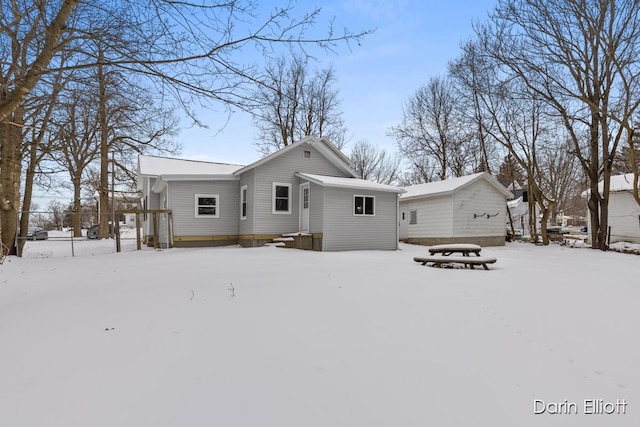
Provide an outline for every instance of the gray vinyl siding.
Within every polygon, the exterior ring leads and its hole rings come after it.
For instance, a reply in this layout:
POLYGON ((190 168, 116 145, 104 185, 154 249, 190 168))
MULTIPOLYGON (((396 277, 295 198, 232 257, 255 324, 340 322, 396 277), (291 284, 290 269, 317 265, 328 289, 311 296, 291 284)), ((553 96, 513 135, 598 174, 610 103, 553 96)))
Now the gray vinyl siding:
POLYGON ((294 148, 270 161, 255 168, 255 192, 254 201, 255 221, 254 226, 255 234, 279 234, 299 231, 299 188, 300 180, 293 174, 300 172, 333 176, 346 176, 340 170, 309 144, 300 144, 300 148, 294 148), (290 205, 290 214, 272 214, 272 194, 274 182, 286 184, 291 184, 290 205), (309 151, 311 154, 310 158, 304 158, 304 151, 309 151))
POLYGON ((460 189, 453 194, 453 221, 454 237, 504 237, 506 220, 506 197, 491 184, 484 180, 479 180, 467 186, 460 189))
POLYGON ((395 193, 333 188, 325 186, 324 227, 322 247, 324 251, 357 250, 397 250, 397 194, 395 193), (357 216, 353 214, 354 204, 354 197, 356 195, 375 196, 375 216, 357 216))
MULTIPOLYGON (((238 190, 238 197, 240 197, 240 188, 245 185, 247 186, 247 218, 239 221, 239 235, 250 235, 255 233, 254 229, 255 223, 255 199, 256 195, 255 174, 255 170, 252 169, 241 175, 238 190)), ((240 215, 240 205, 239 207, 239 211, 238 215, 240 215)))
POLYGON ((309 224, 309 233, 322 233, 324 228, 324 188, 314 183, 310 183, 309 224))
POLYGON ((410 216, 410 211, 417 210, 417 224, 408 224, 407 228, 408 238, 448 238, 453 237, 454 232, 452 219, 453 215, 452 199, 451 195, 444 195, 444 196, 424 198, 401 202, 402 206, 406 206, 408 216, 410 216))
POLYGON ((175 181, 170 183, 169 190, 169 200, 173 215, 174 236, 180 236, 237 235, 239 218, 239 181, 175 181), (195 218, 195 194, 219 195, 219 218, 195 218))

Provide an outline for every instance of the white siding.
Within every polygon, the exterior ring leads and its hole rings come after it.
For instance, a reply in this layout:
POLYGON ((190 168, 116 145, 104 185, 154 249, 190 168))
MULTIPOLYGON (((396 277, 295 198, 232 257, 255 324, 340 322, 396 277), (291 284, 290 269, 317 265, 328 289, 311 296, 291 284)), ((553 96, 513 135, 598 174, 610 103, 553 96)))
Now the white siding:
POLYGON ((307 144, 299 144, 300 146, 275 158, 268 162, 255 168, 255 181, 256 193, 254 198, 255 206, 255 234, 279 234, 299 231, 299 178, 295 177, 295 172, 300 172, 333 176, 345 176, 342 172, 311 146, 307 144), (272 194, 274 182, 286 184, 291 184, 290 206, 291 214, 272 214, 272 194), (304 157, 304 151, 310 151, 310 158, 304 157))
POLYGON ((408 224, 407 228, 408 238, 448 238, 453 237, 453 224, 452 219, 453 215, 452 206, 452 198, 449 194, 444 196, 413 200, 400 203, 406 207, 407 215, 410 215, 410 211, 417 210, 417 224, 408 224))
POLYGON ((492 185, 484 180, 479 180, 467 186, 460 189, 453 194, 453 227, 454 237, 504 237, 506 228, 506 197, 492 185))
POLYGON ((240 187, 238 181, 174 181, 169 184, 169 205, 173 215, 174 235, 180 236, 237 235, 239 218, 239 191, 240 187), (204 194, 219 195, 219 218, 195 218, 195 194, 204 194))
POLYGON ((609 225, 611 228, 611 243, 622 241, 634 243, 640 243, 640 208, 633 197, 631 192, 615 192, 610 194, 609 205, 609 225))
POLYGON ((393 193, 356 190, 325 187, 324 222, 324 227, 322 247, 324 251, 355 250, 371 250, 375 249, 392 250, 397 249, 397 194, 393 193), (354 215, 353 199, 355 194, 367 196, 375 196, 375 216, 354 215))

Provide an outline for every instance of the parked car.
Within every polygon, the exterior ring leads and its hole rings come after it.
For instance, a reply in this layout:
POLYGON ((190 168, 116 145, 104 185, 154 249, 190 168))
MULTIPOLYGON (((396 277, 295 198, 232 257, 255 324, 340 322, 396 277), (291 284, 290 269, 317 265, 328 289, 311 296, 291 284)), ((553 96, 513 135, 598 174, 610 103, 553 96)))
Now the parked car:
MULTIPOLYGON (((86 237, 89 239, 98 239, 99 237, 99 224, 96 224, 87 229, 86 237)), ((109 236, 112 237, 114 236, 113 227, 110 223, 109 225, 109 236)))
POLYGON ((48 238, 48 233, 46 230, 38 229, 37 229, 32 231, 28 232, 27 237, 28 240, 47 240, 48 238))

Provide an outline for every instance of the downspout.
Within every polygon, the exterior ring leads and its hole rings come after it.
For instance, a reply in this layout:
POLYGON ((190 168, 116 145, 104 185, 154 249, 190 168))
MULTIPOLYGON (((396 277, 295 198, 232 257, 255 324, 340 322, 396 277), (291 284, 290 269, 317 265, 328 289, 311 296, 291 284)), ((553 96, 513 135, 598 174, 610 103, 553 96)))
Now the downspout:
POLYGON ((400 225, 399 204, 399 200, 401 193, 396 194, 396 225, 397 223, 396 230, 396 250, 400 249, 399 248, 399 233, 400 225))

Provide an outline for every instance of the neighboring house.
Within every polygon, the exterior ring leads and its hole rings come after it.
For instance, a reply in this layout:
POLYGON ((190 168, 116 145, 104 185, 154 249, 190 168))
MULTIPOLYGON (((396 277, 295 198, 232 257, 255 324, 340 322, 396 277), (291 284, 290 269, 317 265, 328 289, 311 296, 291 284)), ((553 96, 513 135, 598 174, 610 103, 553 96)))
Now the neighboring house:
POLYGON ((512 218, 507 217, 506 222, 507 229, 511 230, 511 221, 517 238, 530 238, 530 209, 533 209, 536 220, 536 226, 537 230, 541 230, 541 216, 539 207, 535 203, 530 207, 528 199, 528 194, 525 188, 524 190, 517 181, 513 181, 507 188, 515 196, 507 201, 507 206, 512 218))
POLYGON ((447 243, 473 243, 485 246, 505 245, 506 200, 514 195, 488 173, 477 173, 472 175, 441 181, 404 187, 406 192, 400 197, 400 239, 409 243, 428 245, 447 243))
MULTIPOLYGON (((621 242, 640 243, 640 207, 633 197, 633 173, 611 176, 610 189, 608 209, 608 224, 610 228, 610 239, 609 243, 621 242)), ((591 219, 589 211, 587 210, 588 226, 591 230, 591 219)), ((587 198, 589 194, 589 190, 582 193, 582 197, 587 198)), ((603 184, 602 180, 598 185, 599 191, 602 191, 603 184)))
MULTIPOLYGON (((247 166, 145 156, 140 156, 138 166, 138 188, 143 191, 144 210, 171 209, 171 221, 168 215, 160 215, 158 233, 160 246, 212 246, 238 244, 247 247, 262 245, 287 234, 296 234, 306 248, 327 251, 362 249, 397 250, 398 195, 404 191, 400 188, 357 179, 349 161, 336 147, 326 140, 309 136, 247 166)), ((148 242, 153 233, 150 215, 146 215, 143 230, 148 242)))

